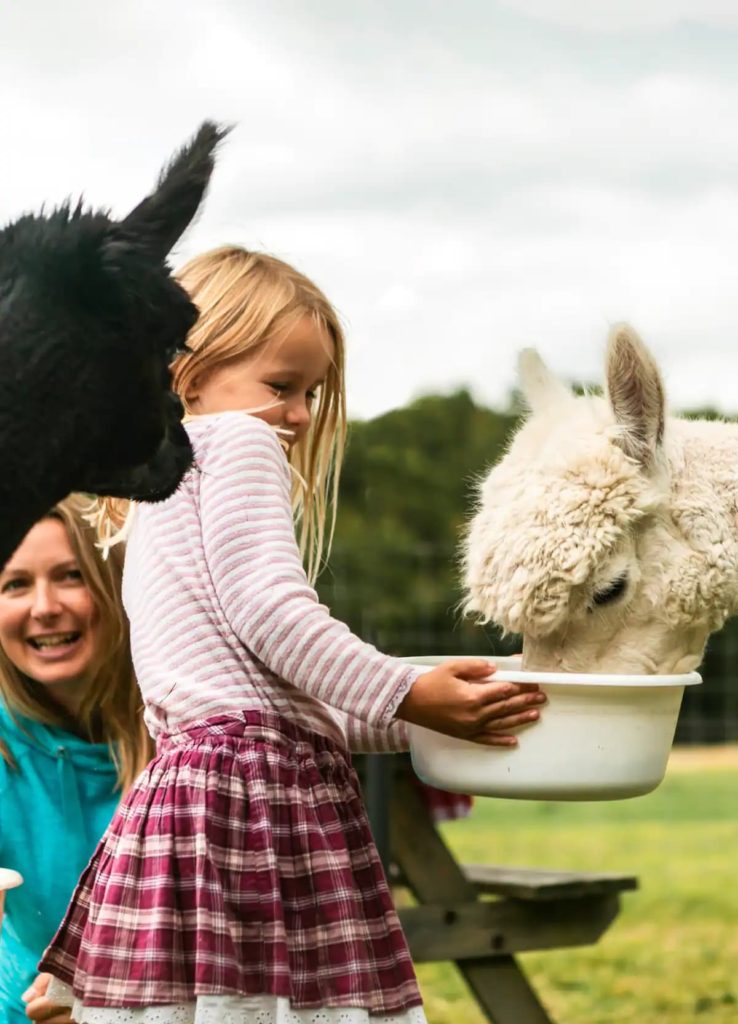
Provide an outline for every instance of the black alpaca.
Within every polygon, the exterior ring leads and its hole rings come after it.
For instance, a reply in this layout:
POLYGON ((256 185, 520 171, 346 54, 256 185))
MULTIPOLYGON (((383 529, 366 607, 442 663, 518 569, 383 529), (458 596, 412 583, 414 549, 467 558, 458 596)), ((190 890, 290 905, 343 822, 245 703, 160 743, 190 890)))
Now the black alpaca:
POLYGON ((170 389, 169 362, 182 347, 198 313, 181 287, 172 278, 165 258, 195 214, 203 198, 213 169, 215 149, 226 131, 207 121, 161 174, 157 188, 121 221, 112 221, 105 213, 67 204, 49 214, 23 216, 0 232, 0 568, 35 521, 71 490, 154 501, 170 496, 191 464, 192 452, 181 422, 182 406, 170 389))

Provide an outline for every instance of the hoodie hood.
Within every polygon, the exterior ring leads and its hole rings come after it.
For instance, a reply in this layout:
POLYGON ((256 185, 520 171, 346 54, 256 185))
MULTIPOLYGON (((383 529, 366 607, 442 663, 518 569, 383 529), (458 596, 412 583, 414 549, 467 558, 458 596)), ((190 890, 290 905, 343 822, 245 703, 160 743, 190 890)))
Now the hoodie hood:
MULTIPOLYGON (((117 773, 107 744, 91 743, 59 727, 44 724, 17 713, 12 714, 5 704, 0 700, 0 734, 11 754, 20 774, 43 785, 51 799, 55 802, 70 830, 93 840, 84 808, 90 799, 115 790, 117 773)), ((17 774, 12 768, 6 773, 6 787, 13 788, 13 777, 17 774)))
POLYGON ((19 713, 11 711, 0 696, 0 736, 13 753, 15 759, 32 754, 45 756, 57 761, 61 751, 67 761, 84 772, 104 772, 115 777, 116 772, 108 745, 104 743, 91 743, 78 736, 59 727, 38 722, 19 713))

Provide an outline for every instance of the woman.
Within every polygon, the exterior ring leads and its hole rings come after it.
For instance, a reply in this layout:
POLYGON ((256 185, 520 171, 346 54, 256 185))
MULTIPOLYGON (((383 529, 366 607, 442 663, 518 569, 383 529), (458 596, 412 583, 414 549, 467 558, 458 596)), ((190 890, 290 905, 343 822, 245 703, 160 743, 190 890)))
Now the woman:
MULTIPOLYGON (((105 560, 96 546, 95 529, 83 518, 90 499, 72 495, 33 526, 0 574, 0 866, 21 872, 25 884, 7 894, 0 939, 0 1024, 19 1024, 27 1019, 23 996, 30 1010, 42 1013, 46 979, 36 979, 36 965, 59 923, 78 879, 125 790, 147 762, 153 750, 140 713, 140 698, 131 663, 126 619, 121 607, 120 590, 123 551, 114 547, 105 560)), ((69 1020, 67 1011, 53 1020, 69 1020)))

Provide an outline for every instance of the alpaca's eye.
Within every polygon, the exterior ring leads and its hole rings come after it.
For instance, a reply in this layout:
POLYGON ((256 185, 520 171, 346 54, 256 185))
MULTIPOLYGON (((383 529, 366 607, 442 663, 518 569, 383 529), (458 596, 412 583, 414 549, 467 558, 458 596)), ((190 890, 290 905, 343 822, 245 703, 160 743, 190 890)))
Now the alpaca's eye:
POLYGON ((619 598, 626 591, 628 580, 627 575, 621 575, 613 580, 604 588, 600 590, 596 590, 593 596, 593 604, 599 607, 611 603, 619 598))

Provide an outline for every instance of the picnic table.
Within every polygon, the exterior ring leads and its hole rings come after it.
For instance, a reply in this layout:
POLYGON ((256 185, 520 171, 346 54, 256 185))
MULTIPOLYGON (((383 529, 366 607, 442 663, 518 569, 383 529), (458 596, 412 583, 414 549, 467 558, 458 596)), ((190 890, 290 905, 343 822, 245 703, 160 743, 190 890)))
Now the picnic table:
POLYGON ((412 773, 409 756, 366 755, 356 760, 362 778, 369 816, 379 851, 392 885, 410 890, 418 905, 398 909, 414 962, 451 961, 456 964, 488 1020, 497 1024, 554 1024, 515 957, 519 952, 594 944, 607 929, 620 911, 620 893, 638 888, 637 877, 619 874, 542 870, 459 863, 436 828, 412 773))

